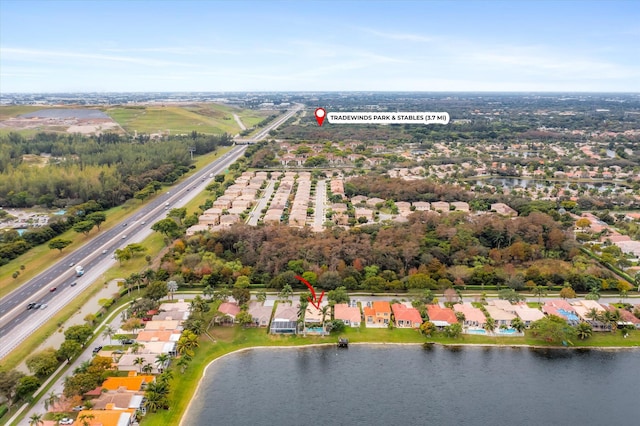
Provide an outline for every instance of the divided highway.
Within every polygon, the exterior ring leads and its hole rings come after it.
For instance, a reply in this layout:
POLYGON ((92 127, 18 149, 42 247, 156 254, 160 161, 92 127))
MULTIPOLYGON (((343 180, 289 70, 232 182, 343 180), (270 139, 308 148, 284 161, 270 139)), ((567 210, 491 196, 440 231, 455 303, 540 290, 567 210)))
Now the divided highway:
MULTIPOLYGON (((211 180, 210 175, 220 174, 241 156, 246 149, 246 145, 236 145, 227 153, 198 172, 173 187, 166 193, 149 202, 133 215, 110 229, 92 238, 87 243, 0 300, 0 360, 64 306, 71 302, 92 282, 116 262, 112 256, 115 249, 122 248, 128 244, 141 241, 152 232, 150 228, 152 224, 164 217, 169 209, 182 206, 208 185, 211 180), (27 305, 32 302, 49 305, 44 309, 27 309, 27 305), (78 264, 83 266, 85 271, 83 276, 77 278, 75 268, 78 264)), ((269 131, 283 123, 301 109, 302 105, 297 106, 261 130, 259 134, 250 139, 237 141, 246 144, 257 142, 268 135, 269 131)))

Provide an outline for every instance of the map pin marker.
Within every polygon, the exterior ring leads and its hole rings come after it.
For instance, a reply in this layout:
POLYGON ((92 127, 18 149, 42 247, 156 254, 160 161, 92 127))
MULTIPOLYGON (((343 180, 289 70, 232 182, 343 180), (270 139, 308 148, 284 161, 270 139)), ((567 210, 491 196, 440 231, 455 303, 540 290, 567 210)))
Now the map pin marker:
POLYGON ((315 111, 315 117, 317 122, 319 126, 322 126, 324 120, 326 116, 326 112, 324 108, 317 108, 315 111))

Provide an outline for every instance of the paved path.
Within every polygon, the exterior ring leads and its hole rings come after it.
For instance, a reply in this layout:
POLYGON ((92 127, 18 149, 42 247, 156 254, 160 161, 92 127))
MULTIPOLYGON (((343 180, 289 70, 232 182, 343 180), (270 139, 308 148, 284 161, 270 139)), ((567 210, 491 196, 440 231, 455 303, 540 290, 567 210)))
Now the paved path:
POLYGON ((325 221, 326 201, 326 180, 318 180, 316 185, 314 217, 314 231, 320 232, 324 229, 323 225, 325 221))
POLYGON ((258 201, 254 209, 250 212, 247 224, 251 226, 257 226, 258 221, 262 214, 262 210, 267 207, 267 203, 268 204, 274 191, 275 182, 274 180, 270 180, 264 190, 262 197, 258 201))
POLYGON ((233 114, 235 120, 241 129, 242 131, 246 130, 246 127, 242 122, 240 118, 237 114, 233 114))

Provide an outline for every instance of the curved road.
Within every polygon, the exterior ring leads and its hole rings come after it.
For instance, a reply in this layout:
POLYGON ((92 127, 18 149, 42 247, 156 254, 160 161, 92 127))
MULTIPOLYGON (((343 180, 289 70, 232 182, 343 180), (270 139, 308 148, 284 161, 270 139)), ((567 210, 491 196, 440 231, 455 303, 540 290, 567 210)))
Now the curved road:
MULTIPOLYGON (((141 241, 152 232, 150 226, 165 215, 167 210, 185 204, 209 184, 211 173, 214 177, 230 166, 246 150, 246 145, 237 145, 224 155, 183 181, 177 184, 166 193, 149 202, 130 217, 106 231, 90 239, 87 243, 0 300, 0 360, 64 306, 71 302, 91 283, 116 262, 111 255, 115 249, 124 247, 128 244, 141 241), (27 310, 28 302, 46 303, 48 308, 27 310), (75 265, 82 265, 85 271, 83 276, 76 278, 75 265), (50 291, 54 286, 56 291, 50 291)), ((297 106, 267 126, 251 139, 238 140, 238 143, 250 144, 258 141, 267 136, 270 131, 283 123, 301 109, 302 105, 297 106)))

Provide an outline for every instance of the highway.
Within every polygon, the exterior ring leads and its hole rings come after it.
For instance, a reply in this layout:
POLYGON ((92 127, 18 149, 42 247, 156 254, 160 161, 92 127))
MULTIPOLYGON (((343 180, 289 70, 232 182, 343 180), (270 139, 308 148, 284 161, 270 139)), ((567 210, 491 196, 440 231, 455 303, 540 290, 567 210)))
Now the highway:
MULTIPOLYGON (((184 205, 211 182, 210 174, 214 176, 223 172, 246 150, 247 145, 236 145, 224 155, 183 181, 170 188, 168 192, 157 197, 123 221, 91 238, 82 246, 59 261, 0 300, 0 360, 58 311, 72 301, 116 262, 112 256, 115 250, 135 242, 140 242, 153 232, 150 228, 153 223, 165 217, 168 210, 184 205), (45 303, 49 306, 45 309, 26 309, 29 302, 45 303), (75 268, 78 264, 84 267, 84 276, 76 277, 75 268), (50 291, 54 286, 56 291, 50 291)), ((268 135, 269 131, 283 123, 301 109, 302 105, 296 107, 268 125, 257 135, 250 139, 238 140, 238 143, 248 144, 257 142, 268 135)))

